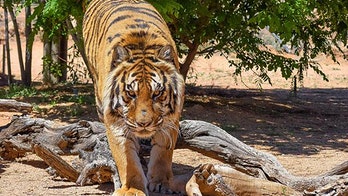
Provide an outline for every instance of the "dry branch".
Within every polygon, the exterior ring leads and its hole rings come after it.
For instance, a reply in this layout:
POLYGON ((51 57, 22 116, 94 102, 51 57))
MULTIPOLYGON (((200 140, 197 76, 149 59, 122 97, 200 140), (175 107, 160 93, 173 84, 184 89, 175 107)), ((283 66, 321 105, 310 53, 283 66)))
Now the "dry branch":
POLYGON ((15 100, 9 99, 0 99, 0 112, 13 112, 30 113, 32 110, 33 106, 31 104, 22 102, 19 102, 15 100))
POLYGON ((33 149, 36 155, 37 155, 44 160, 50 166, 55 169, 58 175, 62 177, 67 178, 69 181, 76 182, 77 179, 79 175, 79 172, 77 171, 70 165, 59 156, 55 153, 48 149, 48 148, 41 144, 33 144, 33 149))
MULTIPOLYGON (((187 120, 180 123, 181 133, 182 136, 177 144, 177 148, 188 148, 202 153, 203 154, 212 158, 220 160, 228 164, 233 168, 243 173, 256 177, 279 183, 301 192, 305 190, 310 191, 315 190, 326 185, 337 181, 342 178, 347 179, 348 177, 348 173, 341 172, 341 175, 331 175, 339 172, 333 172, 320 176, 307 178, 295 176, 289 173, 278 161, 273 155, 259 151, 238 140, 220 128, 212 124, 202 121, 195 121, 187 120)), ((336 167, 335 170, 340 171, 346 171, 347 169, 348 161, 339 166, 339 168, 336 167)))
MULTIPOLYGON (((309 195, 325 193, 329 195, 348 195, 348 189, 348 161, 336 167, 330 172, 316 177, 306 178, 292 175, 280 164, 274 156, 257 150, 243 143, 216 126, 202 121, 188 121, 181 121, 181 134, 177 144, 177 148, 189 148, 216 159, 221 160, 230 165, 222 167, 214 165, 215 170, 207 175, 198 170, 190 181, 192 187, 191 191, 197 191, 213 190, 216 195, 222 195, 243 194, 247 191, 257 194, 275 194, 282 190, 294 196, 300 192, 303 195, 309 195)), ((113 181, 117 188, 120 184, 116 170, 105 136, 103 123, 82 121, 64 126, 58 126, 52 122, 41 119, 34 119, 27 117, 16 117, 8 127, 0 132, 0 155, 5 156, 7 152, 22 150, 26 152, 30 149, 30 145, 34 145, 34 151, 43 158, 45 162, 54 167, 59 167, 69 171, 69 168, 62 163, 52 164, 54 162, 64 162, 60 160, 55 160, 48 155, 60 156, 57 154, 80 154, 81 162, 77 183, 82 185, 86 184, 113 181)), ((76 182, 76 172, 72 178, 62 172, 64 177, 76 182)), ((16 155, 12 153, 12 158, 16 155)))

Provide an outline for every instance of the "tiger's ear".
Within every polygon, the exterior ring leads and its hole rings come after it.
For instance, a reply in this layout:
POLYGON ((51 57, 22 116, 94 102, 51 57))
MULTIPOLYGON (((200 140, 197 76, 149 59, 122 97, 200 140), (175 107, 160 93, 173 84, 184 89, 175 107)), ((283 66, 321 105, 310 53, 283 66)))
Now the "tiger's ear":
POLYGON ((163 47, 159 50, 158 57, 159 59, 164 60, 168 62, 173 62, 174 56, 174 50, 172 46, 168 45, 167 45, 163 47))
POLYGON ((129 54, 127 50, 122 46, 118 46, 114 49, 113 56, 113 65, 115 66, 119 64, 124 61, 129 59, 129 54))

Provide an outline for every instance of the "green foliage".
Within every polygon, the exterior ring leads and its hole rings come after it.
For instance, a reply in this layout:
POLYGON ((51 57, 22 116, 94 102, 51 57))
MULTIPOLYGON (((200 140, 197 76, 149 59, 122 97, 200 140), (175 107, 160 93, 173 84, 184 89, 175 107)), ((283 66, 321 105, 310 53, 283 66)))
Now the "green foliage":
POLYGON ((54 89, 49 89, 39 90, 34 87, 27 87, 23 85, 14 84, 6 88, 0 89, 0 99, 15 99, 34 98, 34 102, 42 103, 46 102, 53 106, 59 103, 72 102, 72 103, 93 105, 95 101, 93 91, 89 92, 81 92, 80 94, 76 88, 72 88, 68 85, 60 87, 60 90, 54 89))
MULTIPOLYGON (((182 65, 182 73, 186 76, 193 58, 188 58, 198 54, 210 58, 214 53, 218 52, 227 58, 234 52, 239 60, 229 59, 230 66, 235 67, 235 75, 239 75, 246 70, 252 70, 260 76, 260 81, 272 83, 267 73, 273 71, 280 71, 285 79, 298 75, 300 80, 306 70, 310 68, 327 80, 326 76, 312 59, 322 53, 329 55, 336 61, 336 50, 345 55, 341 48, 347 47, 348 33, 348 5, 346 0, 318 1, 312 0, 291 0, 287 1, 267 0, 260 1, 240 0, 147 0, 156 7, 168 23, 178 47, 180 57, 188 57, 182 65), (273 33, 280 37, 282 44, 289 44, 300 58, 296 59, 287 58, 278 53, 271 52, 266 46, 265 41, 258 36, 259 30, 266 27, 273 33)), ((62 34, 71 33, 81 36, 83 12, 83 8, 86 0, 50 0, 45 1, 31 0, 25 0, 26 4, 37 3, 32 19, 35 20, 36 33, 41 29, 45 31, 49 38, 54 38, 56 34, 62 34), (76 20, 77 25, 74 29, 66 27, 66 21, 76 20)))
POLYGON ((165 0, 167 1, 159 0, 148 0, 148 2, 152 4, 160 13, 163 13, 163 15, 162 15, 166 21, 171 21, 171 19, 169 16, 169 15, 173 15, 176 17, 178 17, 178 12, 177 12, 182 6, 174 0, 165 0))
POLYGON ((81 29, 83 16, 82 3, 81 1, 61 0, 49 0, 45 1, 31 0, 26 0, 24 4, 32 4, 34 3, 38 6, 35 6, 34 11, 31 17, 31 21, 35 21, 33 35, 37 34, 39 31, 43 30, 49 39, 53 40, 59 35, 65 35, 69 32, 66 26, 66 21, 71 20, 72 16, 76 21, 78 26, 77 29, 81 29))
POLYGON ((0 98, 4 99, 15 98, 32 97, 36 95, 37 94, 37 90, 36 89, 32 87, 27 87, 22 85, 12 84, 14 85, 10 85, 8 89, 0 89, 0 98))
POLYGON ((62 71, 62 67, 66 65, 62 64, 59 63, 55 62, 54 62, 50 56, 45 56, 41 59, 43 60, 43 65, 44 69, 48 69, 49 70, 44 70, 44 73, 48 73, 53 75, 55 77, 61 77, 63 75, 62 71))
POLYGON ((87 68, 81 60, 81 55, 79 51, 75 43, 75 45, 74 45, 68 49, 68 57, 69 55, 67 65, 69 75, 68 80, 70 82, 73 84, 82 83, 87 83, 91 78, 88 72, 87 68))
POLYGON ((168 22, 179 49, 180 54, 189 56, 191 52, 195 52, 208 58, 218 51, 227 58, 231 52, 236 53, 238 61, 230 60, 230 65, 236 67, 235 75, 239 75, 246 70, 252 70, 260 76, 263 81, 270 82, 270 78, 266 74, 271 71, 281 71, 283 77, 287 79, 297 74, 302 78, 304 70, 311 68, 319 74, 327 81, 327 78, 318 65, 312 60, 321 53, 331 55, 332 59, 336 61, 334 50, 339 50, 344 54, 339 46, 343 43, 343 47, 347 45, 348 5, 344 0, 325 1, 303 0, 278 1, 272 0, 256 1, 208 0, 204 1, 198 0, 177 0, 175 1, 182 6, 176 6, 175 15, 165 12, 161 13, 170 19, 168 22), (294 53, 301 57, 297 60, 287 58, 279 54, 269 51, 266 46, 264 41, 257 36, 259 31, 266 26, 269 30, 279 36, 283 43, 287 44, 296 49, 294 53), (198 51, 195 51, 194 45, 200 45, 198 51))

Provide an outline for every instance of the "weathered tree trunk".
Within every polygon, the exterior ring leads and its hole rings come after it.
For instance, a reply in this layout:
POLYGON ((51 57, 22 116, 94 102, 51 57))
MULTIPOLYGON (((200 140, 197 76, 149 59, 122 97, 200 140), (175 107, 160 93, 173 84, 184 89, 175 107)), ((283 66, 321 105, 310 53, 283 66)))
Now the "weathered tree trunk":
POLYGON ((31 77, 32 71, 32 48, 33 44, 31 43, 30 42, 30 37, 32 30, 31 25, 31 21, 30 23, 29 18, 31 15, 31 7, 30 5, 25 8, 25 22, 26 20, 25 29, 26 44, 25 55, 25 78, 24 85, 26 86, 30 86, 32 81, 32 75, 31 77))
POLYGON ((42 70, 43 76, 43 82, 46 84, 51 85, 55 83, 56 83, 56 79, 51 73, 50 69, 52 62, 52 41, 49 40, 46 34, 46 37, 44 31, 43 46, 43 72, 42 70))
MULTIPOLYGON (((243 143, 215 125, 202 121, 192 121, 189 120, 180 122, 181 133, 181 137, 178 142, 177 148, 188 148, 199 152, 212 158, 220 160, 228 164, 236 170, 254 177, 264 179, 285 185, 295 190, 302 192, 305 190, 312 191, 330 183, 337 181, 342 177, 347 178, 348 174, 341 172, 330 172, 324 175, 308 178, 295 176, 289 173, 278 161, 273 155, 259 151, 243 143)), ((335 171, 345 171, 348 169, 348 165, 342 163, 340 168, 335 168, 335 171)))
POLYGON ((59 156, 55 156, 55 153, 54 153, 44 145, 40 144, 34 144, 33 147, 34 152, 40 157, 50 166, 55 169, 59 176, 63 176, 69 180, 69 181, 76 182, 78 178, 79 174, 72 166, 67 163, 61 158, 59 156))
POLYGON ((59 40, 57 44, 58 48, 58 51, 57 55, 58 61, 57 61, 60 66, 61 74, 59 77, 59 82, 65 82, 67 79, 67 60, 68 40, 66 35, 60 35, 59 38, 59 40))
MULTIPOLYGON (((291 175, 272 155, 262 152, 248 146, 214 125, 201 121, 187 120, 180 123, 181 135, 177 144, 177 148, 188 148, 200 152, 205 155, 221 160, 228 164, 224 166, 207 164, 197 169, 186 187, 188 195, 288 195, 348 195, 348 161, 336 167, 331 171, 320 176, 304 178, 291 175)), ((105 129, 102 123, 84 121, 64 126, 57 126, 53 122, 40 119, 34 119, 27 117, 17 117, 6 128, 0 132, 0 155, 4 158, 12 158, 17 154, 24 157, 24 153, 18 154, 19 150, 30 151, 38 145, 43 146, 48 149, 45 156, 41 156, 46 162, 57 170, 68 170, 59 174, 68 179, 76 179, 66 176, 69 170, 75 170, 79 175, 77 183, 82 185, 92 183, 100 183, 113 180, 116 188, 120 186, 117 174, 105 136, 105 129), (52 157, 57 157, 61 154, 76 154, 79 153, 82 160, 78 168, 69 167, 62 163, 52 164, 52 157)), ((186 180, 179 183, 185 183, 189 178, 181 178, 186 180)), ((57 162, 61 162, 58 157, 57 162)))
POLYGON ((22 83, 25 83, 26 79, 25 70, 23 59, 22 49, 21 42, 20 38, 19 29, 16 17, 13 10, 12 5, 8 5, 8 7, 7 7, 11 17, 14 29, 16 41, 17 47, 18 57, 19 67, 20 65, 21 79, 22 83))
POLYGON ((19 102, 15 100, 9 99, 0 99, 0 112, 13 112, 30 113, 32 110, 33 106, 31 104, 22 102, 19 102))
POLYGON ((205 164, 195 171, 194 174, 188 183, 187 182, 186 188, 188 195, 197 195, 195 196, 204 195, 251 195, 255 196, 262 195, 301 195, 301 193, 294 190, 284 185, 274 182, 262 179, 249 176, 234 169, 228 166, 220 165, 205 164))
POLYGON ((2 47, 2 74, 4 77, 5 73, 6 61, 6 43, 1 43, 3 44, 2 47))
POLYGON ((9 29, 8 22, 9 24, 8 17, 8 10, 6 6, 4 4, 4 9, 5 27, 5 40, 6 50, 7 66, 8 76, 7 81, 9 86, 10 85, 13 83, 12 79, 11 62, 10 52, 9 33, 9 29))
POLYGON ((180 73, 183 77, 185 81, 187 77, 187 75, 189 71, 190 66, 194 59, 197 53, 197 52, 199 45, 198 43, 194 42, 192 43, 188 41, 189 42, 185 43, 186 45, 187 47, 188 45, 189 51, 185 59, 184 63, 180 64, 180 73))
POLYGON ((44 64, 43 73, 44 78, 43 79, 45 84, 52 85, 57 84, 57 83, 66 81, 67 75, 67 40, 65 36, 60 36, 55 39, 51 40, 47 38, 44 41, 44 59, 43 66, 44 64))

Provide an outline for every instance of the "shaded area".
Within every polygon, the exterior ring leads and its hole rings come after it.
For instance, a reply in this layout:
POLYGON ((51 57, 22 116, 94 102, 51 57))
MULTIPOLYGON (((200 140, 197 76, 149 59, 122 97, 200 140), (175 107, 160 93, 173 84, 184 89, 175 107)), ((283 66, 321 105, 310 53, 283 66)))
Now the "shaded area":
POLYGON ((261 92, 258 90, 238 90, 195 87, 188 87, 183 116, 184 119, 195 119, 210 122, 223 128, 237 138, 249 145, 255 145, 270 146, 272 150, 284 154, 299 154, 308 155, 315 154, 319 151, 325 149, 333 149, 347 151, 348 141, 347 118, 348 120, 348 89, 343 88, 329 89, 303 89, 298 93, 298 97, 293 97, 288 90, 265 90, 261 92))
MULTIPOLYGON (((298 97, 293 97, 289 90, 280 89, 272 90, 252 90, 197 87, 187 86, 186 91, 186 97, 183 115, 182 119, 202 120, 217 125, 248 145, 254 146, 258 145, 268 147, 272 150, 281 154, 308 155, 316 154, 320 151, 326 149, 333 149, 343 151, 348 151, 348 132, 347 128, 348 110, 348 88, 320 89, 301 89, 298 93, 298 97)), ((27 98, 23 97, 17 99, 21 101, 32 103, 34 107, 33 116, 62 122, 71 123, 81 120, 98 121, 94 101, 93 85, 89 84, 74 86, 59 86, 54 89, 44 88, 38 88, 34 95, 27 98)))

